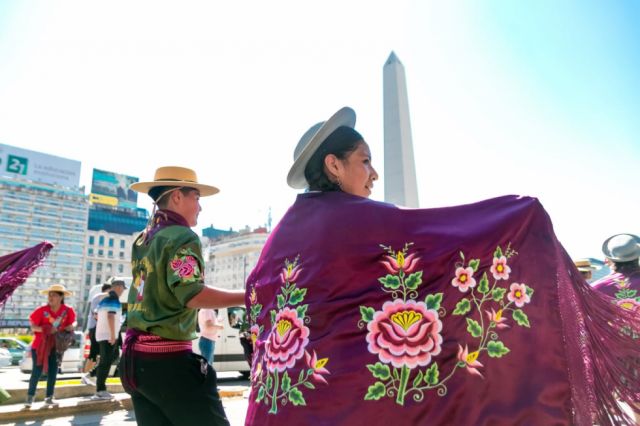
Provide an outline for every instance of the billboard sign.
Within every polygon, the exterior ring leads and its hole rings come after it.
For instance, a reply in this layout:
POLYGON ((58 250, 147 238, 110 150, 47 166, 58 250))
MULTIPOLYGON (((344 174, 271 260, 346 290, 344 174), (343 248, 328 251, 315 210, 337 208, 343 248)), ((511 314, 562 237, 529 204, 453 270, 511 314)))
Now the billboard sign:
POLYGON ((0 144, 0 176, 5 176, 67 187, 72 188, 78 188, 79 184, 81 163, 77 161, 3 144, 0 144))
POLYGON ((137 206, 137 193, 128 187, 133 183, 138 182, 139 178, 102 170, 94 169, 93 172, 92 186, 90 198, 90 202, 112 206, 116 206, 135 209, 137 206))

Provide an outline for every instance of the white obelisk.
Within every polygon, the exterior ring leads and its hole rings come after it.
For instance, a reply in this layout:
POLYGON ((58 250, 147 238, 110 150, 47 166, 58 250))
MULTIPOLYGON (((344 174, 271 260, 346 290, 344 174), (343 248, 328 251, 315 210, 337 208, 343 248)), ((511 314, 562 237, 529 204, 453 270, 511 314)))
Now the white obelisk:
POLYGON ((392 51, 383 68, 384 135, 384 167, 385 201, 394 204, 407 207, 418 208, 419 204, 417 190, 417 184, 414 159, 406 82, 404 67, 395 54, 392 51))

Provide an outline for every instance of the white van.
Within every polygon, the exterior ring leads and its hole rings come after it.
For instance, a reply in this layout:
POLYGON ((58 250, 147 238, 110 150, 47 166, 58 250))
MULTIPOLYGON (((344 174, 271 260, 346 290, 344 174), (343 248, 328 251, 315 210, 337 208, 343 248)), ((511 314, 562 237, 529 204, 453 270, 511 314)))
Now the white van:
MULTIPOLYGON (((60 369, 62 373, 76 373, 82 371, 83 362, 83 356, 82 356, 84 345, 85 337, 83 333, 79 331, 74 331, 75 339, 71 346, 64 352, 63 359, 61 363, 60 369)), ((33 363, 31 351, 31 344, 26 349, 23 358, 20 363, 20 369, 22 373, 31 373, 33 367, 33 363)))
MULTIPOLYGON (((244 377, 249 377, 250 367, 244 356, 244 351, 240 341, 240 322, 245 316, 245 307, 231 307, 217 309, 219 317, 222 321, 223 328, 220 332, 215 346, 213 366, 216 372, 239 371, 244 377)), ((193 341, 193 349, 194 353, 200 354, 199 338, 193 341)))

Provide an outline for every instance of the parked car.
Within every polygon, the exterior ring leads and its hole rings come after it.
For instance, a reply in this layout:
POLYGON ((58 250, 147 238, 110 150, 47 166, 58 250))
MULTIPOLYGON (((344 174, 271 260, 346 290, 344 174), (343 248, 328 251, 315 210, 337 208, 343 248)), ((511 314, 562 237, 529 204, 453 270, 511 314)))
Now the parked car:
POLYGON ((0 348, 6 348, 10 353, 12 358, 11 361, 11 365, 19 365, 24 356, 28 344, 27 344, 20 340, 12 337, 0 337, 0 348))
MULTIPOLYGON (((231 307, 218 309, 218 315, 221 319, 224 328, 220 331, 218 340, 216 341, 213 367, 217 372, 238 371, 246 377, 249 377, 250 367, 245 358, 243 349, 240 343, 240 324, 244 317, 246 309, 243 307, 231 307)), ((193 341, 192 349, 195 353, 200 354, 199 338, 193 341)))
MULTIPOLYGON (((76 373, 82 371, 84 359, 83 356, 84 343, 85 337, 83 333, 79 331, 74 331, 75 339, 74 343, 64 352, 61 368, 62 373, 76 373)), ((20 370, 24 373, 31 373, 33 362, 31 354, 31 345, 28 345, 25 351, 25 355, 20 363, 20 370)))
POLYGON ((10 352, 5 348, 0 348, 0 368, 10 366, 12 361, 12 356, 10 352))

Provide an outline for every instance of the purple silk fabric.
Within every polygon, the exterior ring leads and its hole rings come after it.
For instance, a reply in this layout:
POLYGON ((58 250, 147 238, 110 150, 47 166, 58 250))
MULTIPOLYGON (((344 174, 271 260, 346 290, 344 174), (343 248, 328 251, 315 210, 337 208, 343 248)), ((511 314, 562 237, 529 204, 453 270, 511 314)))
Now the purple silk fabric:
POLYGON ((405 425, 543 425, 621 423, 613 392, 623 399, 638 391, 638 383, 627 384, 622 358, 639 355, 638 346, 617 330, 637 319, 621 311, 610 299, 591 290, 554 236, 550 219, 536 198, 508 196, 464 206, 434 209, 404 209, 338 192, 301 194, 272 233, 247 281, 247 306, 255 348, 247 425, 405 425))
POLYGON ((41 263, 53 247, 51 243, 45 241, 29 248, 0 257, 0 307, 4 306, 6 302, 16 289, 26 281, 26 280, 41 263))

